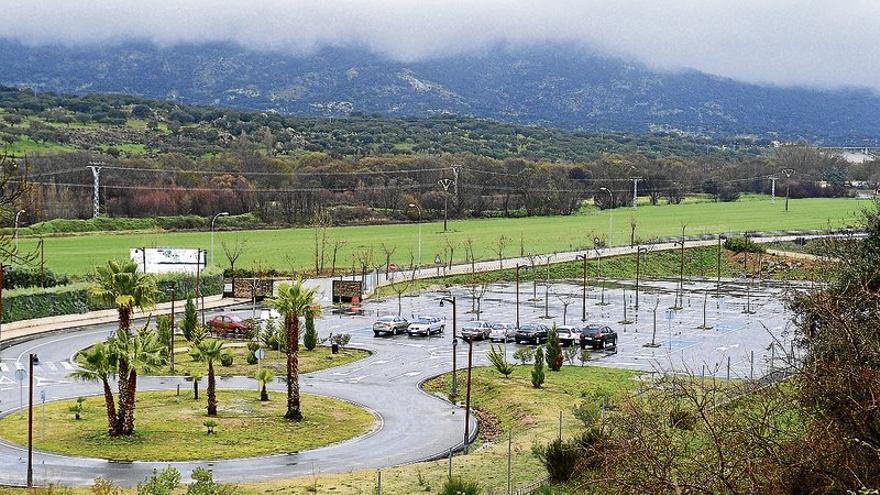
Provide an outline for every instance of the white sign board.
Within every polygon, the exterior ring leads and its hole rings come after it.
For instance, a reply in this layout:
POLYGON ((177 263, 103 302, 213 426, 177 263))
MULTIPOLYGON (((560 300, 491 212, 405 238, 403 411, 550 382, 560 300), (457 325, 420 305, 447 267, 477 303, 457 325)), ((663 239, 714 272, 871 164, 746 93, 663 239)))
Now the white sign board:
POLYGON ((130 253, 131 259, 137 263, 139 271, 146 273, 189 273, 194 274, 200 270, 204 270, 207 265, 207 251, 199 249, 169 248, 131 248, 130 253))

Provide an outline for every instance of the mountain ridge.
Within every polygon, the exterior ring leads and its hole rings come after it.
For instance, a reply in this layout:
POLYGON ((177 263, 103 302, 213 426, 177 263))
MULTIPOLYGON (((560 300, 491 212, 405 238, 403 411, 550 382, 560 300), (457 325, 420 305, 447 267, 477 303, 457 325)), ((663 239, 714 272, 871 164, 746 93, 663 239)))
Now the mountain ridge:
POLYGON ((123 93, 186 103, 315 116, 338 116, 359 113, 381 113, 391 117, 419 117, 448 113, 530 125, 589 131, 673 131, 709 137, 753 136, 757 139, 802 140, 831 145, 877 145, 876 129, 880 127, 880 96, 867 89, 824 90, 751 84, 695 71, 657 71, 635 62, 558 45, 501 46, 474 54, 409 62, 392 61, 358 48, 323 48, 305 56, 256 51, 229 44, 180 45, 164 48, 136 43, 99 47, 30 46, 0 39, 1 84, 67 93, 123 93))

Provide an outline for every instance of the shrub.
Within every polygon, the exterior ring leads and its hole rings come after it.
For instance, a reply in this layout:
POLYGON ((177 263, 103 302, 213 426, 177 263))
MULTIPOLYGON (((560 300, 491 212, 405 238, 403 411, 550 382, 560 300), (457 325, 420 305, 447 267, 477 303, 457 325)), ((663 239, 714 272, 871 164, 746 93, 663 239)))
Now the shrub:
POLYGON ((513 357, 522 364, 528 364, 532 360, 534 353, 532 349, 527 347, 522 347, 514 352, 513 357))
POLYGON ((582 349, 578 355, 578 359, 581 363, 581 366, 584 366, 585 363, 591 359, 591 355, 590 351, 586 349, 582 349))
POLYGON ((215 428, 218 426, 218 422, 214 420, 207 420, 203 422, 203 424, 207 430, 207 434, 209 435, 214 434, 215 430, 215 428))
POLYGON ((531 381, 534 388, 540 388, 545 380, 544 367, 544 353, 542 347, 538 347, 535 352, 534 366, 531 375, 531 381))
POLYGON ((314 315, 310 310, 305 313, 305 331, 303 337, 303 345, 307 351, 313 351, 317 345, 318 341, 318 336, 315 328, 314 315))
POLYGON ((502 374, 507 379, 513 371, 513 365, 507 361, 506 354, 500 346, 497 349, 495 345, 490 345, 489 351, 487 354, 488 359, 498 372, 502 374))
POLYGON ((221 366, 225 367, 229 367, 233 365, 234 361, 234 357, 232 353, 227 350, 220 357, 220 362, 221 366))
POLYGON ((188 297, 185 304, 185 311, 183 320, 181 324, 181 330, 186 340, 192 342, 193 340, 193 335, 199 321, 197 311, 192 297, 188 297))
POLYGON ((74 414, 74 420, 80 420, 84 405, 83 405, 86 399, 83 397, 78 397, 75 404, 69 407, 69 411, 74 414))
POLYGON ((254 351, 252 351, 247 354, 246 360, 247 364, 252 365, 257 365, 259 361, 254 351))
POLYGON ((534 454, 546 469, 552 482, 563 483, 571 479, 580 458, 580 451, 575 446, 557 439, 544 446, 536 445, 532 448, 534 454))
POLYGON ((96 478, 90 490, 93 495, 122 495, 123 493, 122 489, 114 484, 110 481, 106 479, 102 478, 96 478))
POLYGON ((558 371, 561 369, 563 362, 562 349, 555 323, 548 333, 548 340, 546 346, 546 360, 548 368, 552 371, 558 371))
POLYGON ((351 335, 347 333, 343 333, 341 334, 330 335, 332 336, 329 339, 331 344, 335 343, 341 348, 347 346, 351 339, 351 335))
POLYGON ((678 407, 676 407, 669 411, 669 426, 673 428, 689 431, 693 429, 697 421, 696 418, 692 412, 678 407))
POLYGON ((236 492, 233 487, 216 483, 213 479, 212 471, 197 466, 193 471, 191 476, 194 482, 187 487, 186 495, 232 495, 236 492))
POLYGON ((738 253, 746 252, 757 253, 762 253, 766 251, 766 246, 754 242, 750 239, 745 237, 730 237, 725 240, 724 245, 725 249, 738 253))
POLYGON ((482 490, 479 485, 475 482, 456 477, 447 480, 441 488, 440 495, 478 495, 482 493, 482 490))
POLYGON ((255 341, 251 341, 247 343, 247 349, 252 352, 256 352, 260 347, 260 343, 255 341))
POLYGON ((169 466, 162 470, 154 469, 152 475, 148 476, 143 482, 137 485, 137 491, 138 495, 171 495, 180 484, 181 480, 181 473, 176 469, 169 466))
MULTIPOLYGON (((42 287, 43 281, 43 277, 39 269, 26 267, 16 267, 4 266, 4 290, 10 290, 19 288, 42 287)), ((65 274, 56 274, 49 270, 45 270, 45 288, 71 284, 70 277, 65 274)))

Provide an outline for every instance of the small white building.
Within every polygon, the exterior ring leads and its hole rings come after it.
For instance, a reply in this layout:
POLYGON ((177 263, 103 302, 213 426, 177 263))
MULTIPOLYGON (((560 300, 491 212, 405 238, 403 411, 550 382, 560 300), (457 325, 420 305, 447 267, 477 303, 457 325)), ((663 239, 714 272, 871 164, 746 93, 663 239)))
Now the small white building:
POLYGON ((138 264, 138 270, 143 273, 184 273, 195 274, 199 271, 204 271, 207 265, 207 250, 186 248, 131 248, 129 257, 138 264))

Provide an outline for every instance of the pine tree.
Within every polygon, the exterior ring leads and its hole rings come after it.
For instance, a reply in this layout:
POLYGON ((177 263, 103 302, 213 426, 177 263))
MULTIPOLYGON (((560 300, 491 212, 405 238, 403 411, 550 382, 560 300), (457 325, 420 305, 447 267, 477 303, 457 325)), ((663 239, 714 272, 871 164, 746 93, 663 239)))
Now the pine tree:
POLYGON ((303 344, 307 351, 313 351, 317 345, 318 337, 315 327, 314 318, 314 313, 309 309, 305 314, 305 331, 303 337, 303 344))
POLYGON ((548 368, 552 371, 558 371, 561 369, 563 362, 563 358, 562 349, 555 323, 548 334, 547 348, 546 353, 546 361, 548 368))
POLYGON ((193 301, 192 297, 188 297, 185 306, 185 313, 183 321, 181 324, 181 329, 185 338, 189 341, 192 341, 196 328, 198 325, 198 317, 196 307, 193 301))
POLYGON ((545 358, 542 346, 536 349, 534 365, 531 375, 531 380, 534 388, 540 388, 545 380, 544 367, 544 360, 545 358))

